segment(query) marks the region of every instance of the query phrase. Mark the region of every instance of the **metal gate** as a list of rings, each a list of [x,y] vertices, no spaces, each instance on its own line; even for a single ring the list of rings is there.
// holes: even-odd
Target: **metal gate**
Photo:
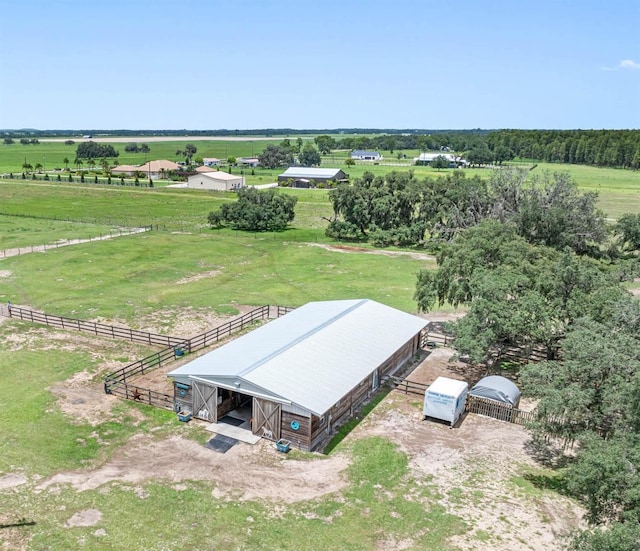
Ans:
[[[212,422],[217,422],[217,402],[218,390],[216,386],[210,385],[200,381],[193,381],[193,416],[197,418]]]
[[[281,415],[281,404],[253,397],[253,433],[265,437],[275,440],[280,439]]]

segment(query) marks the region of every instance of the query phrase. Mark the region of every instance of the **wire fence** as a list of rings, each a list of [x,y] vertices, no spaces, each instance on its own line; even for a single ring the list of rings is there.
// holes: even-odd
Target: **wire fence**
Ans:
[[[0,259],[38,252],[44,252],[68,246],[97,241],[105,240],[147,232],[153,229],[152,225],[135,228],[119,228],[118,231],[108,233],[93,237],[85,238],[65,239],[52,243],[37,245],[32,245],[25,247],[19,247],[0,251]]]

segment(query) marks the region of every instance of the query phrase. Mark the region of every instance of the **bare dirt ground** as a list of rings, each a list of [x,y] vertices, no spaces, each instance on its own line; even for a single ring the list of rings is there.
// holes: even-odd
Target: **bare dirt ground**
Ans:
[[[308,242],[307,246],[322,248],[329,251],[351,254],[368,254],[388,256],[407,256],[414,259],[434,261],[437,259],[434,256],[423,253],[408,251],[390,251],[382,249],[371,249],[359,247],[339,245],[332,245]]]

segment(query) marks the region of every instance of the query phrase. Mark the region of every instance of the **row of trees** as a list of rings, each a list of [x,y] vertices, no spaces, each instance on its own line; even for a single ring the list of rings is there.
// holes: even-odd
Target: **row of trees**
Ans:
[[[20,138],[20,144],[25,145],[35,145],[40,143],[38,139],[36,138]],[[3,144],[6,145],[11,145],[15,143],[14,139],[12,137],[8,136],[4,138],[3,139]]]
[[[499,164],[517,157],[541,161],[623,168],[640,169],[640,130],[571,130],[565,131],[543,130],[501,130],[497,131],[470,131],[435,133],[429,135],[412,133],[404,135],[387,134],[379,136],[351,136],[335,139],[328,135],[319,136],[314,139],[323,155],[334,149],[374,149],[392,152],[399,149],[417,149],[423,151],[458,151],[473,165]]]
[[[504,130],[487,134],[486,139],[487,146],[492,150],[502,147],[510,151],[517,157],[553,162],[591,165],[595,166],[640,169],[640,130],[584,130],[562,131],[538,130]]]

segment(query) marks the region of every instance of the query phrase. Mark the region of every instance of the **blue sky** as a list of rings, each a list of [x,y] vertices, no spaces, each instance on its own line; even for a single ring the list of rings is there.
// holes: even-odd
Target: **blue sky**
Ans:
[[[0,52],[0,128],[77,129],[164,129],[336,128],[341,127],[450,129],[487,128],[640,128],[640,3],[636,0],[442,1],[319,0],[0,0],[3,46]]]

